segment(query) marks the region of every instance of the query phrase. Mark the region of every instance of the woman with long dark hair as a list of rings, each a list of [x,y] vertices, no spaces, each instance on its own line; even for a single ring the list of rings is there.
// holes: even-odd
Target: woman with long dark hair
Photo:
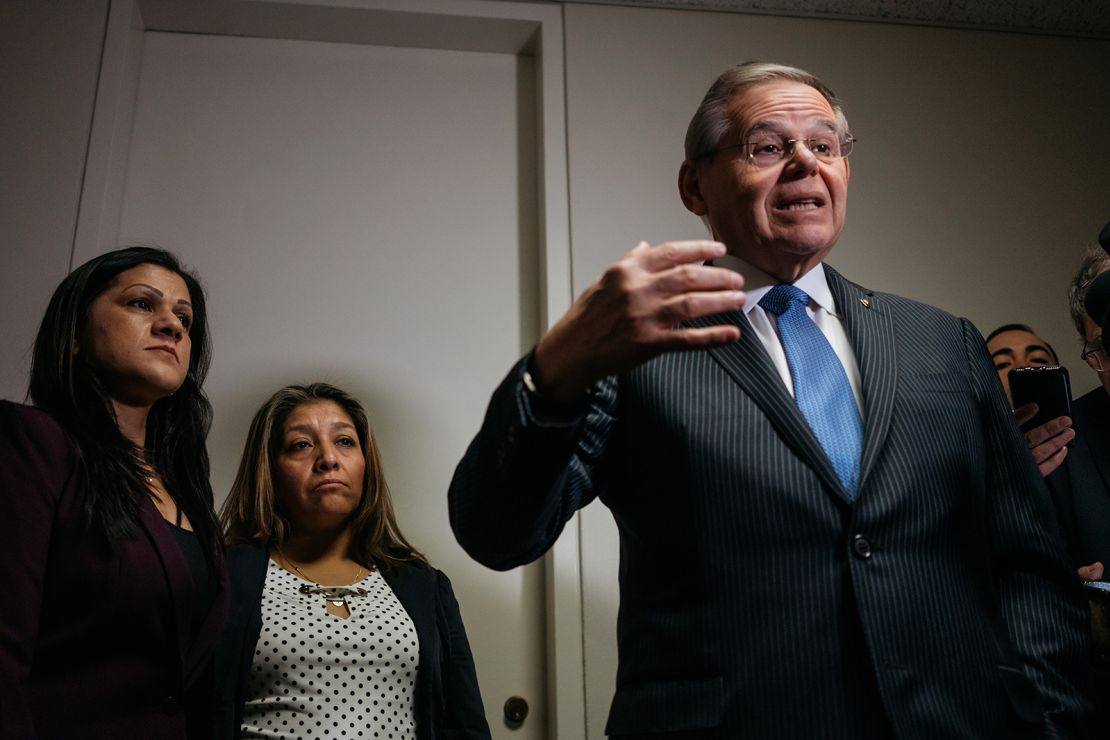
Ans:
[[[137,246],[106,253],[75,269],[55,290],[35,342],[29,394],[34,407],[0,401],[0,647],[0,738],[124,738],[175,739],[187,737],[188,712],[193,698],[203,711],[209,698],[191,690],[205,670],[226,616],[228,596],[226,573],[213,505],[205,443],[212,411],[201,387],[211,359],[205,300],[199,281],[165,251]]]
[[[346,392],[324,383],[279,389],[258,411],[252,422],[237,477],[220,516],[226,528],[233,595],[230,620],[216,660],[217,704],[214,720],[216,738],[288,738],[380,737],[398,740],[490,740],[469,645],[450,581],[407,542],[397,525],[376,442],[363,406]]]

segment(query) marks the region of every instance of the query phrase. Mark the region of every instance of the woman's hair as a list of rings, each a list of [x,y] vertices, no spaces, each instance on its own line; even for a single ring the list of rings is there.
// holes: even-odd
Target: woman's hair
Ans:
[[[397,524],[377,445],[364,408],[356,399],[336,387],[323,383],[314,383],[306,386],[292,385],[281,389],[267,400],[253,418],[236,477],[220,515],[227,543],[262,542],[282,546],[293,525],[279,509],[275,492],[276,464],[283,447],[285,422],[295,409],[306,404],[333,402],[346,413],[354,424],[365,461],[362,495],[350,523],[352,533],[349,557],[363,565],[386,568],[395,563],[415,560],[426,563],[425,558],[406,541]]]
[[[205,442],[211,423],[211,405],[201,388],[211,360],[204,292],[196,276],[184,270],[176,258],[164,250],[146,247],[131,247],[105,253],[78,267],[63,280],[52,296],[35,341],[28,395],[34,404],[51,415],[75,442],[82,460],[87,489],[84,508],[87,525],[115,540],[132,536],[139,518],[140,492],[150,492],[145,476],[151,468],[159,475],[181,510],[185,513],[214,564],[220,549]],[[146,423],[145,454],[124,437],[117,424],[113,403],[106,389],[106,380],[97,376],[74,350],[88,323],[91,304],[112,285],[121,273],[144,264],[156,265],[181,277],[188,289],[192,306],[192,323],[188,330],[192,348],[187,375],[180,389],[153,404]]]

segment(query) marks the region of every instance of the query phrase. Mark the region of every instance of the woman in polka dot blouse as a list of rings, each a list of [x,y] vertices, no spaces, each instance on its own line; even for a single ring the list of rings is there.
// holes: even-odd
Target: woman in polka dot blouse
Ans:
[[[364,410],[355,398],[332,386],[320,383],[282,388],[255,414],[236,479],[220,516],[226,531],[232,583],[232,613],[215,663],[215,736],[219,738],[376,738],[401,740],[486,739],[490,738],[468,641],[450,582],[405,540],[397,526],[377,447]]]

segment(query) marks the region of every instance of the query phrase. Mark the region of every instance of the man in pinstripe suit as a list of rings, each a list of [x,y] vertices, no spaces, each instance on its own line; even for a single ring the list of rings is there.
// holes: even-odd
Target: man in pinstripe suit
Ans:
[[[488,567],[507,569],[542,556],[577,509],[599,496],[615,517],[621,537],[619,667],[607,733],[620,738],[898,739],[1082,737],[1087,719],[1084,627],[1076,580],[1052,531],[1042,484],[1020,438],[981,338],[971,325],[934,308],[856,286],[822,263],[844,225],[851,140],[840,104],[825,85],[801,69],[751,62],[729,69],[714,83],[691,123],[678,185],[686,207],[706,220],[716,240],[636,246],[584,293],[496,389],[481,430],[458,467],[449,495],[452,526],[463,548]],[[786,315],[763,300],[781,283],[803,291],[804,313],[820,329],[823,367],[836,376],[847,411],[831,421],[803,410],[801,392],[813,384],[788,335]],[[847,475],[836,444],[858,435]]]

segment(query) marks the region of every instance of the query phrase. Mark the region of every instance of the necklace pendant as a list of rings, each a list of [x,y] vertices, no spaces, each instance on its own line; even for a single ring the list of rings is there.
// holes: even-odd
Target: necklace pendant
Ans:
[[[335,608],[340,608],[349,609],[347,604],[345,598],[335,598],[326,600]]]

